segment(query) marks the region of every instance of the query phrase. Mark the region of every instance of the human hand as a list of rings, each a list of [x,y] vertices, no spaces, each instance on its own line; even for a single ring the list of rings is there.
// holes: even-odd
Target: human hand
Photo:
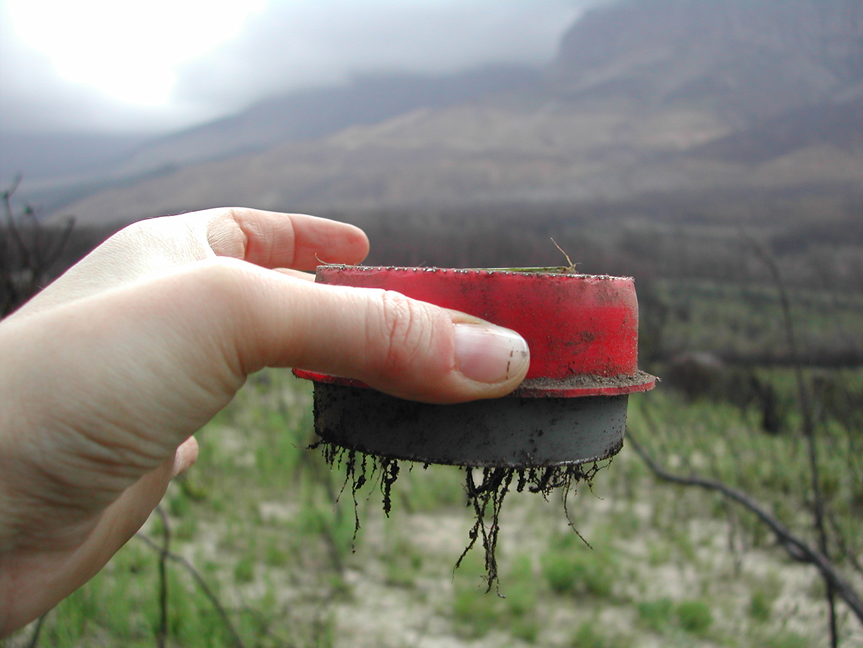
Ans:
[[[368,252],[367,237],[355,227],[307,216],[234,209],[215,210],[139,222],[118,233],[0,325],[0,577],[0,637],[38,617],[94,575],[141,526],[162,497],[171,479],[194,463],[198,449],[193,434],[229,402],[249,374],[263,367],[296,367],[359,379],[376,388],[405,398],[442,403],[501,396],[518,386],[529,365],[526,343],[515,334],[470,317],[384,291],[315,284],[308,274],[320,261],[358,264]],[[525,362],[506,369],[513,353]]]

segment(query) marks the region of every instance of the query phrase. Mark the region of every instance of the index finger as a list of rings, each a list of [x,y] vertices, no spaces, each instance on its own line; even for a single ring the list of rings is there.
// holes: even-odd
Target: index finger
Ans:
[[[217,211],[207,226],[207,239],[216,255],[237,258],[267,268],[291,268],[299,270],[312,270],[322,263],[358,264],[368,255],[369,243],[365,233],[355,226],[328,219],[299,214],[289,214],[242,208],[231,208]]]

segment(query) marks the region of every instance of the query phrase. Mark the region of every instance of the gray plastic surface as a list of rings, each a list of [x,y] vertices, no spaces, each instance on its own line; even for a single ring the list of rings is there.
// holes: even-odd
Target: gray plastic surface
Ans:
[[[316,382],[314,389],[316,433],[326,441],[347,448],[375,455],[426,463],[477,466],[507,466],[516,468],[582,463],[607,458],[617,453],[622,446],[625,428],[627,395],[571,398],[536,398],[510,397],[451,405],[433,405],[404,400],[369,389]]]

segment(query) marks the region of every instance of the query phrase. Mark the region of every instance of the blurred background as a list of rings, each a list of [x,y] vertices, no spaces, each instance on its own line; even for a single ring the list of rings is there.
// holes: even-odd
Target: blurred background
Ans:
[[[582,272],[634,275],[641,305],[641,366],[664,379],[657,392],[632,398],[629,431],[655,460],[673,473],[706,477],[749,494],[801,539],[829,558],[859,597],[863,584],[863,4],[858,0],[286,0],[217,1],[0,0],[0,188],[5,192],[0,267],[3,315],[121,226],[143,218],[218,206],[242,206],[311,213],[358,224],[372,239],[369,263],[466,267],[552,266],[566,264],[552,237]],[[178,561],[170,608],[159,607],[157,556],[142,542],[45,621],[52,645],[133,645],[164,641],[200,645],[475,646],[863,646],[862,623],[834,585],[748,513],[715,492],[663,485],[630,446],[596,479],[595,494],[583,493],[570,506],[591,551],[572,533],[555,502],[513,501],[501,535],[503,600],[476,592],[479,568],[450,571],[470,528],[458,473],[416,471],[405,477],[403,506],[387,521],[362,497],[359,505],[372,520],[351,545],[353,514],[333,505],[340,477],[296,449],[311,441],[308,387],[278,373],[260,374],[209,432],[200,467],[177,486],[148,531],[156,543],[170,536],[177,553],[208,575],[227,612],[222,618]],[[106,601],[129,607],[114,614],[104,617]]]

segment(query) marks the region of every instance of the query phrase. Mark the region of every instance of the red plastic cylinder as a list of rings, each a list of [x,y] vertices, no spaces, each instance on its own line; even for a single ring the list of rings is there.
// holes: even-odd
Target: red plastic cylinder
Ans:
[[[654,386],[655,378],[639,371],[637,365],[638,306],[633,278],[591,275],[549,271],[381,267],[325,265],[318,268],[317,281],[321,283],[393,290],[413,298],[470,314],[518,332],[528,343],[531,355],[530,370],[524,383],[514,396],[549,396],[564,397],[625,394],[649,390]],[[318,381],[357,385],[357,382],[297,370],[298,376]]]

